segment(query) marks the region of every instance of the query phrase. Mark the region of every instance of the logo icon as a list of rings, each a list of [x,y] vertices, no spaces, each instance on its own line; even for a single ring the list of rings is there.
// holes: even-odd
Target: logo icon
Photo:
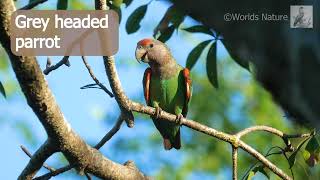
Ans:
[[[313,6],[297,5],[293,5],[295,6],[290,6],[290,27],[293,28],[313,28]]]

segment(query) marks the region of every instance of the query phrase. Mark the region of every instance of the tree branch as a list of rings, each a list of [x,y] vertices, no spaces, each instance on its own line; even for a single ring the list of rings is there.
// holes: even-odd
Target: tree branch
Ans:
[[[241,131],[236,134],[237,137],[240,138],[245,135],[255,131],[265,131],[273,134],[282,138],[300,138],[309,137],[313,134],[309,133],[301,134],[289,135],[288,135],[279,130],[269,126],[260,125],[262,126],[253,126],[245,129]]]
[[[32,109],[39,119],[46,131],[50,141],[57,150],[62,152],[69,162],[70,164],[75,165],[77,171],[81,172],[87,172],[103,179],[149,179],[144,175],[138,169],[123,165],[113,162],[105,157],[97,150],[91,147],[82,140],[79,135],[74,132],[64,117],[50,90],[41,70],[37,62],[35,57],[15,56],[11,51],[10,46],[11,46],[9,30],[11,13],[15,11],[13,0],[0,0],[0,41],[9,56],[13,69],[19,82],[21,88],[27,100],[28,104]],[[37,151],[25,169],[20,176],[21,179],[31,179],[35,173],[35,169],[40,168],[47,157],[43,156],[39,157],[41,163],[37,163],[35,164],[33,160],[41,152]]]
[[[72,165],[69,164],[69,165],[63,167],[55,170],[56,171],[50,172],[48,173],[38,177],[34,178],[34,180],[46,180],[51,178],[52,177],[56,176],[72,169],[76,166]]]
[[[43,72],[46,76],[47,75],[52,71],[58,69],[60,66],[65,65],[69,67],[70,67],[69,56],[64,56],[57,64],[53,65],[52,66],[51,61],[49,57],[48,56],[46,68]]]
[[[289,138],[298,138],[309,137],[312,135],[309,133],[304,134],[288,135],[284,134],[283,132],[279,130],[272,127],[266,126],[254,126],[247,128],[237,133],[235,136],[240,139],[243,136],[256,131],[263,131],[268,132],[277,136],[281,137],[284,141],[286,145],[287,150],[292,151],[294,151],[294,148],[289,140]]]
[[[233,167],[233,171],[232,176],[233,174],[233,180],[237,180],[238,178],[237,179],[238,174],[237,171],[238,167],[236,166],[238,166],[237,161],[238,155],[238,151],[236,147],[232,146],[232,157]]]
[[[100,82],[95,76],[92,69],[91,68],[87,61],[85,56],[81,56],[84,64],[85,64],[86,67],[91,77],[99,87],[107,93],[110,97],[114,97],[114,95],[102,84]]]
[[[29,162],[21,174],[18,179],[32,179],[32,178],[38,171],[43,165],[44,163],[47,159],[48,158],[58,150],[47,140],[34,154],[33,157],[32,155]]]
[[[123,122],[123,118],[121,116],[123,115],[120,115],[117,120],[113,127],[101,140],[95,147],[96,149],[100,149],[103,145],[113,137],[113,135],[117,133],[121,126]]]
[[[126,95],[125,94],[121,86],[120,80],[119,80],[116,69],[114,63],[114,57],[112,56],[108,57],[104,56],[103,59],[104,59],[104,63],[106,70],[107,75],[112,91],[115,96],[115,98],[121,111],[122,117],[124,121],[126,121],[128,127],[133,127],[134,123],[134,118],[131,109],[130,105],[130,101]]]
[[[119,79],[110,79],[108,73],[112,73],[112,74],[116,73],[116,69],[111,69],[115,67],[106,65],[107,61],[106,60],[110,57],[104,56],[103,57],[104,61],[108,78],[111,88],[116,100],[121,111],[121,117],[126,123],[129,128],[132,128],[134,125],[134,117],[129,107],[125,102],[129,102],[129,100],[122,89],[121,84]],[[108,10],[109,8],[105,0],[95,0],[95,9],[98,10]],[[107,41],[107,40],[103,34],[99,31],[98,30],[98,34],[100,39],[100,47],[105,47],[104,43]],[[113,76],[113,78],[118,78],[118,76]],[[117,84],[113,83],[115,82],[119,82]],[[115,95],[114,93],[118,93],[118,95]],[[121,94],[123,95],[125,96],[121,96]],[[110,68],[110,69],[107,68],[111,67]]]
[[[33,1],[27,5],[19,9],[22,10],[28,10],[33,8],[40,4],[45,2],[49,0],[35,0],[37,1]]]
[[[28,149],[22,145],[20,147],[26,155],[30,158],[32,158],[32,154],[28,151]],[[57,169],[55,169],[44,163],[43,164],[42,166],[51,172],[55,171]]]
[[[120,115],[115,124],[111,130],[101,139],[99,143],[94,146],[95,149],[99,149],[108,141],[113,137],[113,135],[117,133],[120,128],[122,123],[123,123],[123,119],[120,116],[122,115]],[[36,178],[34,179],[37,180],[46,179],[50,179],[50,178],[58,175],[70,170],[74,168],[76,166],[73,166],[69,164],[69,165],[63,167],[56,170],[43,175]]]

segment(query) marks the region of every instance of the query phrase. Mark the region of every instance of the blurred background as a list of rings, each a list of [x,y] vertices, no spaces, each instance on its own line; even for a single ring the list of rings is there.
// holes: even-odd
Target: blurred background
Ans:
[[[209,126],[228,133],[234,133],[244,128],[254,125],[268,125],[288,133],[296,134],[309,131],[292,123],[281,109],[272,99],[271,95],[262,88],[254,79],[254,74],[237,64],[230,56],[221,42],[217,40],[217,63],[219,88],[213,87],[208,80],[206,72],[206,55],[209,47],[206,48],[191,71],[194,90],[188,117]],[[118,133],[100,149],[103,154],[115,162],[122,163],[132,159],[142,172],[159,179],[231,179],[232,174],[231,163],[231,147],[227,144],[182,126],[182,149],[167,151],[162,147],[162,139],[148,116],[135,113],[135,128],[129,129],[124,123]],[[74,129],[88,144],[95,145],[106,134],[116,121],[119,111],[114,98],[111,98],[100,89],[79,89],[83,86],[93,82],[79,56],[70,58],[71,67],[63,66],[46,76],[49,85],[66,118]],[[0,126],[1,158],[0,168],[4,173],[0,173],[0,179],[16,179],[30,159],[20,148],[22,144],[33,153],[46,139],[45,131],[35,115],[27,104],[21,91],[4,50],[0,48],[0,80],[5,88],[7,98],[0,97]],[[147,12],[140,24],[142,28],[136,33],[128,35],[125,29],[125,23],[131,13],[138,7],[149,2],[145,0],[131,2],[129,7],[121,6],[122,18],[120,26],[119,52],[116,56],[117,69],[124,89],[128,96],[133,100],[144,103],[142,84],[142,77],[147,65],[137,63],[134,56],[135,47],[137,42],[146,37],[152,37],[153,31],[171,4],[164,1],[153,1],[149,4]],[[188,54],[199,43],[213,38],[209,35],[189,33],[178,29],[167,42],[174,56],[180,65],[185,66]],[[279,146],[284,147],[282,140],[277,137],[262,132],[258,132],[244,138],[246,142],[264,154],[273,146]],[[300,154],[292,170],[296,179],[320,179],[320,170],[318,166],[311,168],[307,166]],[[100,81],[109,87],[101,57],[88,57],[88,61]],[[239,159],[239,177],[243,177],[251,165],[255,164],[256,160],[240,150]],[[68,9],[95,9],[92,1],[71,0]],[[68,163],[62,154],[56,153],[46,163],[55,168],[62,167]],[[272,161],[290,175],[289,165],[285,158],[280,155],[269,156]],[[52,179],[84,179],[73,170],[62,174]],[[49,1],[40,5],[35,9],[56,9],[56,1]],[[181,27],[190,27],[199,23],[188,17],[182,22]],[[38,57],[38,62],[43,70],[45,67],[47,57]],[[21,7],[27,4],[27,0],[18,0],[16,6]],[[54,64],[63,57],[51,57]],[[260,179],[267,178],[259,173],[253,178]],[[278,178],[266,170],[272,180]],[[43,167],[38,175],[48,172]]]

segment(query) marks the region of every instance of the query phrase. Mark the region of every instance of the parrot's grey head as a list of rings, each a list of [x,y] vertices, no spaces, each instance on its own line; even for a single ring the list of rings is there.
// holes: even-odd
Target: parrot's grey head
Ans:
[[[157,40],[153,39],[143,39],[137,43],[137,47],[135,53],[136,58],[138,62],[143,61],[141,62],[147,63],[151,65],[154,64],[163,65],[167,63],[171,59],[171,55],[170,51],[167,46],[163,43]]]

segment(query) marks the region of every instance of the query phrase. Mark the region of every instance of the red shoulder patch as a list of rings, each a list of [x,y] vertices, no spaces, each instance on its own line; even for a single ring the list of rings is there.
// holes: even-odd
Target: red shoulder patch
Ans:
[[[185,93],[187,102],[189,102],[189,101],[191,97],[191,91],[192,81],[190,77],[190,72],[188,68],[184,68],[183,70],[183,74],[185,81],[186,91]]]
[[[154,41],[151,39],[145,38],[147,39],[143,39],[138,42],[138,45],[145,46],[146,46],[152,43]]]
[[[152,71],[150,67],[146,69],[144,73],[143,82],[144,94],[145,100],[148,106],[150,102],[150,85],[151,75]]]

